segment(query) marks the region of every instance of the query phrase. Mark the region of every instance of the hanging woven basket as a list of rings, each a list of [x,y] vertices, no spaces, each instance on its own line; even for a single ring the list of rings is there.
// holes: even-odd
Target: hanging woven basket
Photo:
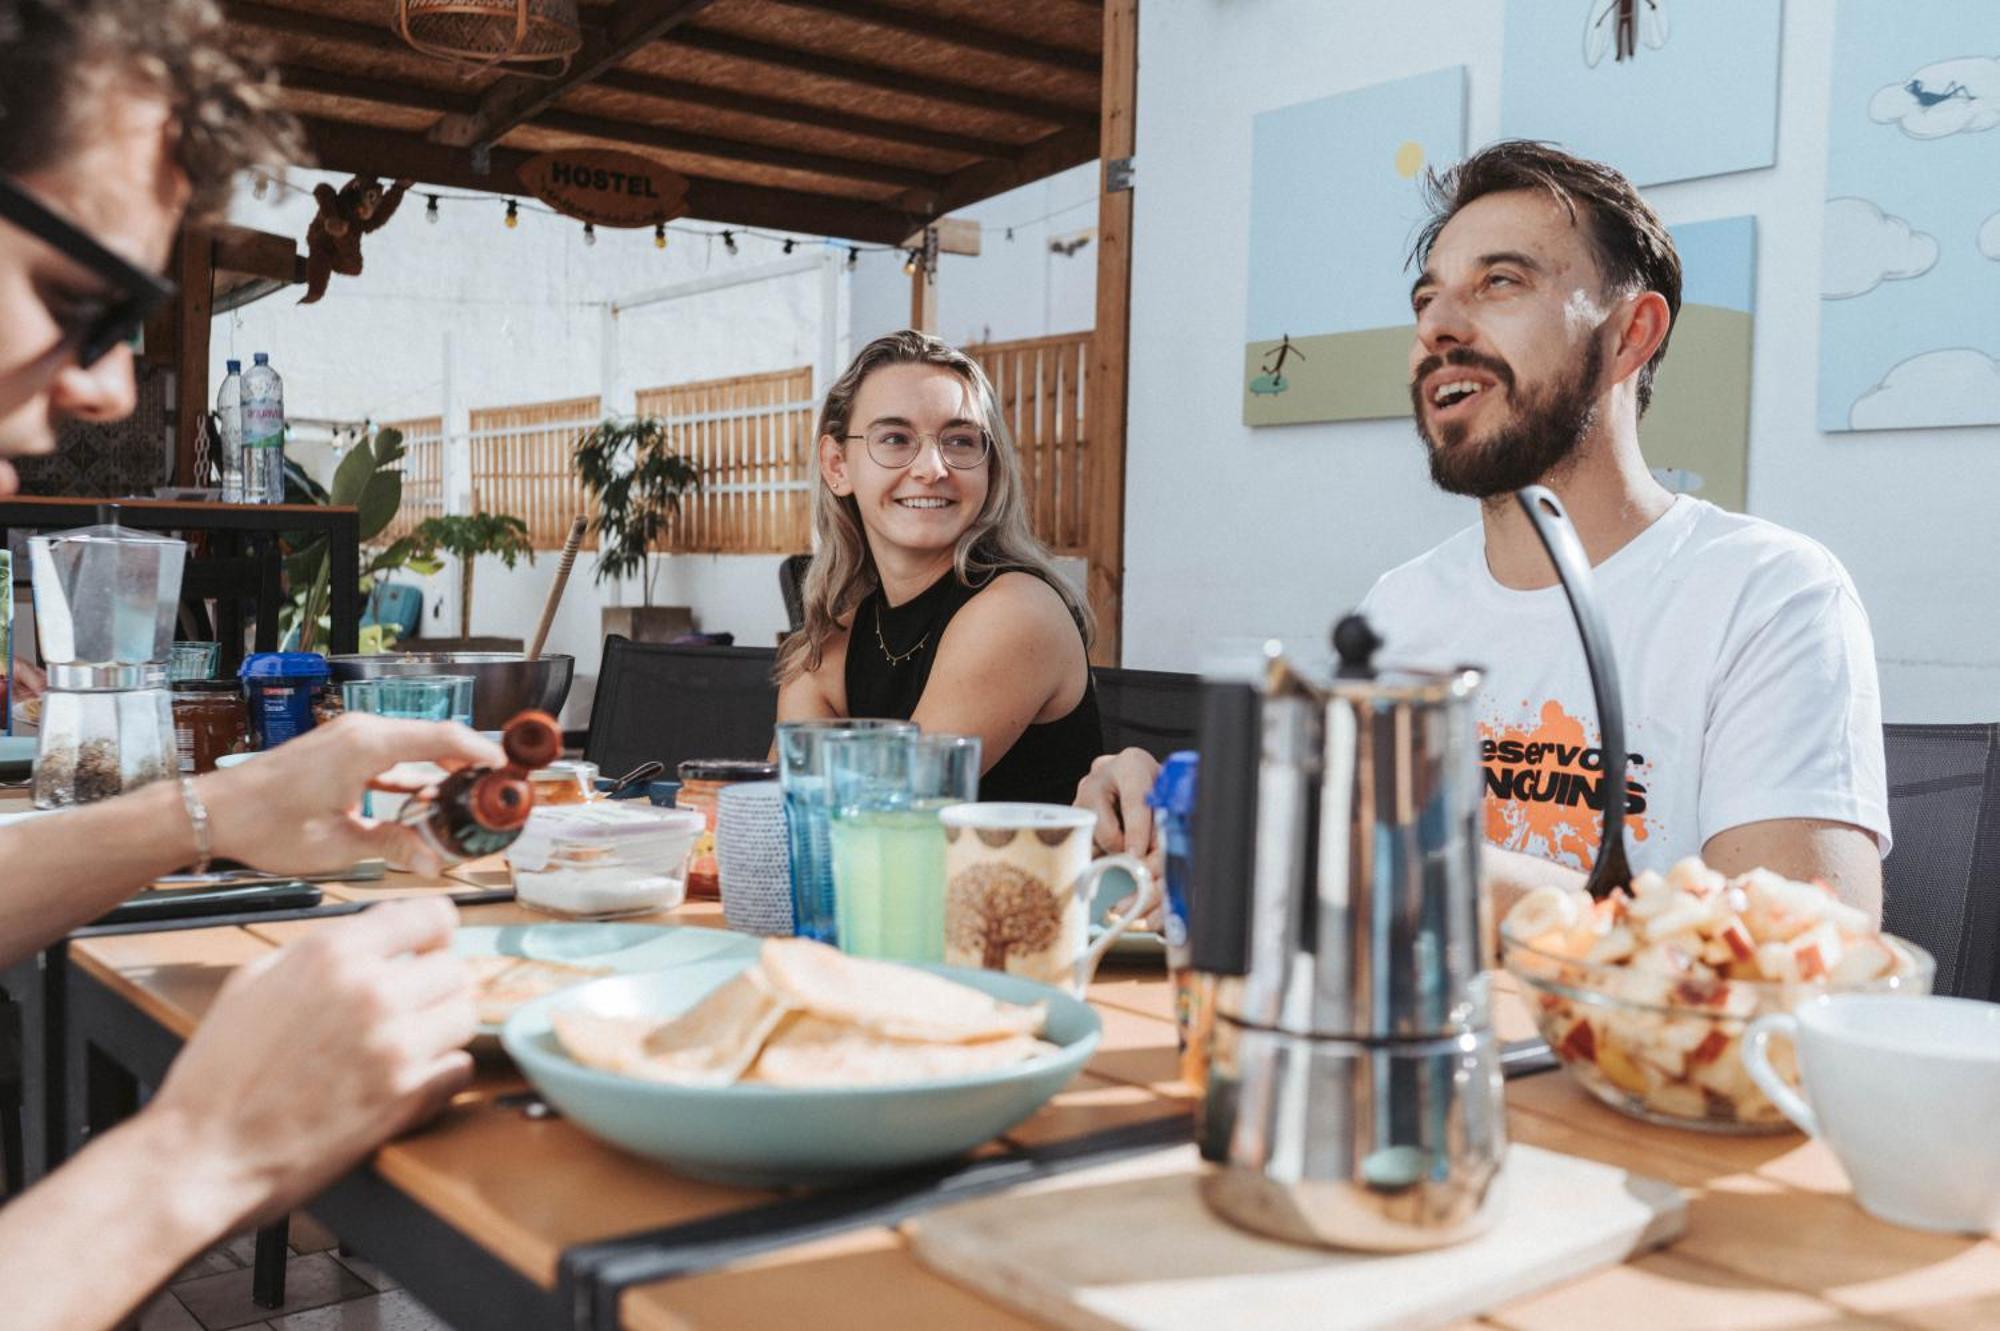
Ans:
[[[397,0],[397,30],[411,48],[428,55],[481,68],[507,64],[518,72],[554,76],[563,73],[582,44],[576,0]]]

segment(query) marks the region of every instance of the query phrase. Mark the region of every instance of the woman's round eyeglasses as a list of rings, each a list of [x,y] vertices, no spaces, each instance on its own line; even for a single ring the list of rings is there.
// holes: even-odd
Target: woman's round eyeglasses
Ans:
[[[863,439],[871,459],[878,465],[893,470],[905,468],[915,462],[927,441],[934,441],[945,464],[952,469],[965,470],[977,467],[985,461],[991,446],[990,436],[983,430],[973,427],[950,427],[934,435],[926,434],[901,425],[878,424],[863,434],[842,436],[846,440]]]

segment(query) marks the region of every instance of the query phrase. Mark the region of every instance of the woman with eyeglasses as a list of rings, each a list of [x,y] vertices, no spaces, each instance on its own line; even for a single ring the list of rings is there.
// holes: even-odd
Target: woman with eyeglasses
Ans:
[[[1102,731],[1088,666],[1089,614],[1031,531],[1018,458],[987,378],[974,361],[936,338],[908,330],[877,339],[863,350],[828,393],[818,421],[819,481],[812,498],[817,549],[804,580],[805,624],[778,653],[779,718],[880,717],[915,720],[925,731],[978,735],[982,741],[981,799],[1068,803],[1102,747]]]

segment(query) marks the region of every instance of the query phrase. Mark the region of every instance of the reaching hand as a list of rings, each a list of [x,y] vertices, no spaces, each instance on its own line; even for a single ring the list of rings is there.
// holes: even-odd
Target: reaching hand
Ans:
[[[221,1205],[237,1212],[236,1220],[274,1217],[311,1196],[382,1141],[430,1117],[470,1078],[472,1061],[462,1048],[476,1028],[468,971],[448,949],[458,912],[449,902],[433,899],[387,903],[355,917],[325,924],[306,939],[239,969],[228,980],[147,1110],[173,1125]]]
[[[1074,805],[1093,811],[1098,819],[1092,842],[1100,853],[1128,852],[1142,858],[1158,879],[1164,873],[1164,858],[1152,812],[1145,802],[1161,766],[1149,753],[1134,746],[1114,755],[1099,756],[1079,785]]]
[[[275,872],[321,872],[338,870],[377,856],[399,866],[435,875],[443,866],[411,829],[361,817],[358,810],[366,784],[401,761],[500,766],[506,759],[500,747],[460,724],[395,720],[350,713],[244,763],[199,778],[201,792],[211,816],[213,853]]]

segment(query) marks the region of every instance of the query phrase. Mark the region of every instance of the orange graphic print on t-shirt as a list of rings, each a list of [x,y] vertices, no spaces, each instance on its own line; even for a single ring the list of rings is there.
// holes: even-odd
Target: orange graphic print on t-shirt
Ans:
[[[1481,755],[1486,784],[1486,839],[1493,844],[1588,871],[1601,841],[1603,794],[1603,755],[1581,720],[1568,714],[1556,700],[1543,703],[1538,723],[1531,728],[1481,722]],[[1650,825],[1645,816],[1647,762],[1642,754],[1630,753],[1626,775],[1628,832],[1635,841],[1647,840]]]

